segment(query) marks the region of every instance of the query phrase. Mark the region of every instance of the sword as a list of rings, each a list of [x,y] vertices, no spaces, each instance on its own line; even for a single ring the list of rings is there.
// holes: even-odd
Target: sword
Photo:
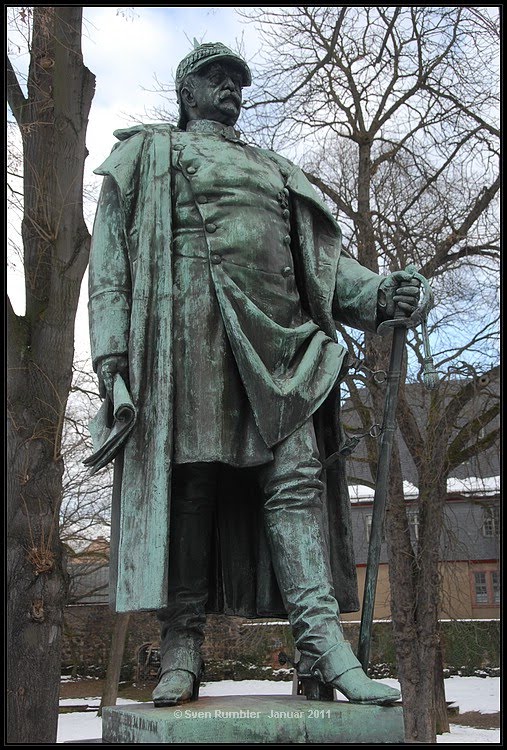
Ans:
[[[382,538],[382,526],[385,512],[390,464],[396,424],[396,412],[407,332],[407,328],[422,324],[424,348],[424,370],[423,379],[426,386],[432,388],[438,384],[438,376],[432,360],[426,326],[426,315],[433,302],[433,296],[428,281],[418,273],[414,266],[410,265],[405,270],[420,281],[423,291],[423,299],[412,315],[407,318],[401,310],[395,310],[394,319],[385,321],[378,327],[378,333],[383,336],[392,328],[393,332],[389,371],[387,377],[387,384],[374,498],[361,621],[357,655],[364,671],[367,671],[370,649],[374,606]]]

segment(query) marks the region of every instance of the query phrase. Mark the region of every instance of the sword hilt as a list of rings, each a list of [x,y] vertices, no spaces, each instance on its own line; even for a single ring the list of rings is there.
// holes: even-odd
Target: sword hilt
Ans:
[[[406,316],[403,312],[398,309],[395,312],[394,318],[382,322],[377,329],[377,334],[385,335],[390,328],[402,327],[407,328],[413,328],[417,326],[427,314],[433,303],[433,295],[431,287],[427,279],[419,273],[414,265],[408,265],[405,270],[408,273],[414,278],[418,280],[423,292],[423,297],[415,310],[410,316]]]
[[[393,319],[382,322],[377,330],[377,334],[384,335],[390,328],[413,328],[420,324],[422,333],[424,350],[423,365],[423,383],[427,388],[432,389],[438,385],[439,379],[438,373],[434,365],[432,356],[427,328],[427,316],[429,311],[433,305],[433,293],[430,285],[427,279],[419,273],[414,265],[408,265],[405,270],[414,278],[418,280],[421,286],[423,293],[423,297],[416,309],[409,317],[405,316],[401,310],[396,311]]]

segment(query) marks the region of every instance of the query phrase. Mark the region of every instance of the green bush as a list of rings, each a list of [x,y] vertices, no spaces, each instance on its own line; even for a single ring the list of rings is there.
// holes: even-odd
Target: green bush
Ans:
[[[475,670],[488,667],[498,667],[500,663],[500,621],[450,621],[442,624],[443,640],[443,660],[446,667],[453,668]]]
[[[464,676],[496,674],[500,664],[500,622],[495,620],[475,621],[444,621],[440,623],[440,631],[443,654],[444,669],[446,674],[460,674]],[[369,673],[371,677],[377,678],[396,675],[396,657],[391,622],[377,622],[373,624],[370,652],[370,664]],[[359,633],[359,625],[355,623],[344,623],[343,627],[345,636],[356,650]]]

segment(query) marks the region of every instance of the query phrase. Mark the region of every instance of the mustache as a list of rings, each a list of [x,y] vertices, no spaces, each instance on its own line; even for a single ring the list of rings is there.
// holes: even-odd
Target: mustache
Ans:
[[[232,99],[239,107],[241,104],[241,98],[236,91],[227,88],[220,92],[219,96],[219,100],[222,101],[225,99]]]

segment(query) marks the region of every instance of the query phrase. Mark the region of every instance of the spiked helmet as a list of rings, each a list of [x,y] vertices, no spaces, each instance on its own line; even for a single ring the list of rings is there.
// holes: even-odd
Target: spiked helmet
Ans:
[[[251,85],[251,72],[246,62],[237,54],[220,42],[198,44],[194,39],[194,49],[188,54],[183,59],[179,64],[176,71],[175,84],[179,107],[179,114],[178,127],[182,129],[186,127],[187,121],[185,112],[180,93],[183,81],[188,74],[195,72],[211,62],[226,61],[233,63],[242,73],[244,87]]]

